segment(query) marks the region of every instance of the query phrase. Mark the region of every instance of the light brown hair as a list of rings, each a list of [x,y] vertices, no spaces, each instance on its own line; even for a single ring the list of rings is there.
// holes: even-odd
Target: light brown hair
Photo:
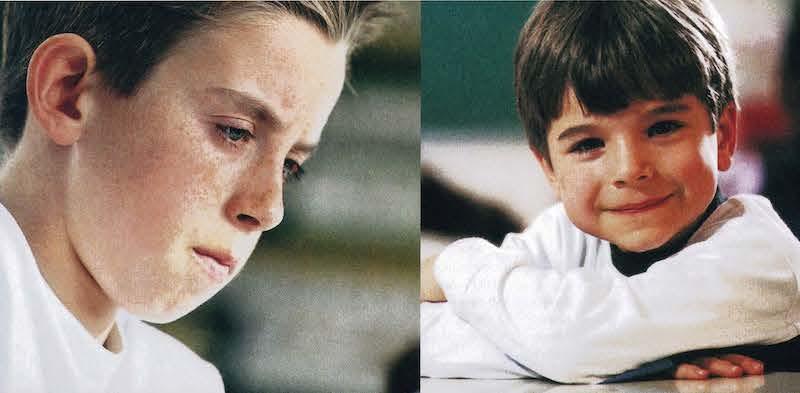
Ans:
[[[0,75],[0,138],[11,149],[21,137],[27,111],[26,80],[28,63],[35,49],[48,37],[61,33],[75,33],[87,40],[95,50],[98,70],[112,92],[126,96],[132,95],[154,67],[169,54],[170,49],[186,35],[200,28],[213,28],[224,23],[228,17],[259,13],[273,15],[283,13],[296,16],[314,25],[333,42],[348,42],[349,53],[377,36],[384,20],[393,14],[388,4],[376,2],[310,1],[263,2],[190,2],[137,4],[127,3],[26,3],[6,2],[3,9],[2,50],[2,71]]]

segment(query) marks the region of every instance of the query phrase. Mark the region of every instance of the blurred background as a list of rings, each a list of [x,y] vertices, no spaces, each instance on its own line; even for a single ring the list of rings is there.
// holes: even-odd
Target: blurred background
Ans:
[[[368,392],[397,391],[388,382],[418,385],[418,358],[413,355],[418,338],[418,304],[420,97],[419,84],[420,12],[418,3],[395,4],[402,15],[391,22],[381,39],[356,53],[351,61],[350,80],[328,123],[318,152],[305,166],[306,174],[302,181],[288,185],[285,195],[286,212],[283,224],[265,234],[241,275],[205,305],[172,324],[157,326],[180,339],[220,369],[228,392]]]
[[[513,55],[517,37],[535,2],[454,2],[422,4],[422,143],[422,230],[421,253],[423,258],[437,253],[454,238],[479,235],[498,243],[506,232],[521,230],[543,209],[556,201],[527,144],[516,113],[513,86]],[[798,51],[796,2],[763,0],[712,0],[725,22],[735,55],[740,99],[739,143],[733,168],[721,176],[721,187],[728,196],[744,192],[766,194],[795,233],[800,233],[800,209],[795,188],[800,179],[799,138],[794,137],[790,112],[798,113]],[[782,93],[795,100],[789,112],[784,108]],[[792,44],[787,43],[791,24],[795,26]],[[794,62],[784,67],[784,58]]]
[[[422,228],[421,257],[433,255],[456,237],[479,236],[501,239],[503,233],[518,230],[541,209],[553,203],[554,199],[528,148],[516,114],[513,87],[513,55],[517,37],[535,2],[427,2],[422,4],[422,57],[424,66],[421,73],[422,89],[421,129],[422,137]]]

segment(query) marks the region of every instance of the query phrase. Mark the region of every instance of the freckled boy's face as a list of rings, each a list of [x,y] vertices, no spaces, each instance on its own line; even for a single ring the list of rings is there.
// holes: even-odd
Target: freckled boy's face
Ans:
[[[551,184],[563,202],[568,215],[575,225],[585,232],[613,243],[625,250],[641,252],[659,247],[692,225],[707,208],[716,191],[718,170],[728,170],[735,145],[735,114],[731,108],[720,120],[718,130],[713,133],[709,115],[703,104],[694,96],[686,95],[675,101],[640,101],[619,112],[609,115],[584,114],[573,91],[567,90],[562,115],[553,121],[548,133],[548,140],[551,165],[539,158]]]
[[[76,252],[91,275],[115,303],[141,317],[153,321],[168,321],[183,315],[213,295],[238,273],[252,252],[261,232],[276,226],[283,216],[283,180],[308,158],[341,91],[345,74],[346,46],[329,41],[317,28],[292,16],[265,17],[262,23],[231,23],[231,27],[190,34],[152,72],[133,97],[125,98],[94,91],[86,129],[77,144],[69,170],[67,231]]]

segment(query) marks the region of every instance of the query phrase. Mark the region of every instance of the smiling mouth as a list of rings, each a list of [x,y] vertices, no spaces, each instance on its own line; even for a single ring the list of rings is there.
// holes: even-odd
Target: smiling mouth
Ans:
[[[192,248],[197,261],[204,269],[211,279],[217,282],[224,282],[227,277],[233,272],[237,261],[227,253],[210,250],[202,248]]]
[[[664,197],[650,199],[640,202],[629,204],[624,205],[617,207],[609,209],[611,211],[615,213],[630,214],[635,214],[645,212],[659,207],[666,203],[668,199],[672,197],[672,193]]]

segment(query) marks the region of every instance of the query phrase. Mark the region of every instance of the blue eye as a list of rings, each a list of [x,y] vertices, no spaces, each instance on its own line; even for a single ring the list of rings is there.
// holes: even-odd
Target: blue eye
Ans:
[[[305,171],[302,167],[297,161],[290,159],[286,159],[284,163],[283,172],[283,178],[285,182],[299,181],[305,173]]]
[[[223,137],[229,141],[234,142],[238,142],[242,140],[246,141],[253,137],[253,136],[248,130],[229,126],[223,125],[217,125],[217,129]]]
[[[583,154],[588,153],[601,148],[604,147],[604,141],[598,138],[587,138],[577,142],[569,148],[569,153],[574,153]]]
[[[650,137],[661,135],[667,135],[672,133],[683,127],[684,125],[683,123],[676,121],[661,121],[654,124],[648,128],[647,133]]]

